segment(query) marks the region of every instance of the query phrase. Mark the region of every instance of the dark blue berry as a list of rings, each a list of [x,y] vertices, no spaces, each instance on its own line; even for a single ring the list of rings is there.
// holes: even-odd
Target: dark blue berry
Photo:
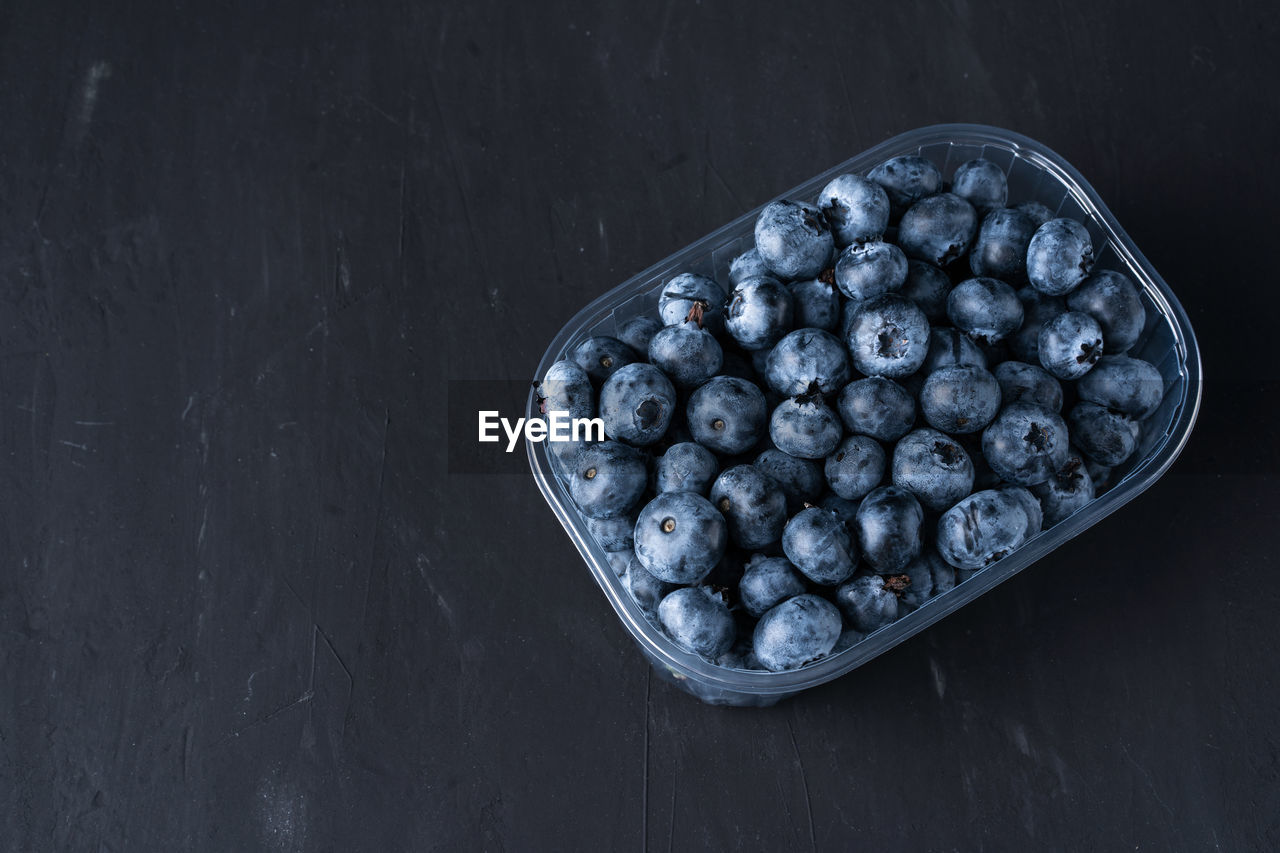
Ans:
[[[885,442],[895,441],[907,432],[915,422],[915,403],[912,397],[902,386],[891,380],[881,377],[872,377],[848,383],[841,392],[837,401],[837,409],[843,421],[851,432],[870,436]]]
[[[785,495],[777,482],[752,464],[744,464],[729,468],[722,472],[711,487],[710,496],[711,503],[724,517],[728,525],[730,541],[737,546],[750,549],[762,548],[779,540],[787,520],[787,507]]]
[[[791,329],[793,321],[793,307],[791,293],[786,287],[774,279],[759,277],[746,280],[739,284],[732,293],[726,311],[725,327],[732,338],[745,350],[764,350],[770,348]]]
[[[1005,282],[993,278],[975,277],[962,282],[954,287],[948,297],[947,314],[955,327],[980,342],[993,343],[1000,341],[1018,329],[1023,320],[1023,307],[1013,288]]]
[[[846,333],[846,341],[855,368],[868,376],[905,377],[918,370],[928,352],[929,326],[927,318],[915,304],[897,295],[887,294],[858,303]]]
[[[1158,369],[1153,365],[1143,360],[1121,355],[1108,355],[1099,359],[1095,367],[1078,382],[1077,390],[1080,400],[1092,402],[1139,420],[1146,418],[1156,411],[1163,399],[1164,381]]]
[[[686,408],[686,421],[694,440],[714,451],[730,455],[742,453],[753,447],[764,437],[768,413],[764,394],[752,383],[737,377],[719,376],[710,380],[692,393]]]
[[[942,185],[942,176],[938,169],[931,161],[916,155],[902,155],[886,161],[877,166],[868,174],[868,178],[878,184],[885,190],[891,205],[891,217],[897,219],[918,200],[939,192]]]
[[[907,277],[908,263],[903,251],[894,244],[880,241],[854,243],[846,247],[839,255],[834,268],[835,284],[846,297],[855,300],[864,300],[886,293],[900,290]]]
[[[585,447],[573,457],[569,470],[568,487],[571,496],[583,515],[592,518],[609,518],[625,514],[635,506],[643,494],[647,483],[647,471],[644,457],[635,449],[615,441],[607,441]]]
[[[1134,346],[1140,337],[1146,322],[1146,312],[1137,290],[1129,278],[1116,271],[1107,270],[1095,273],[1083,281],[1067,298],[1067,305],[1071,310],[1085,313],[1093,317],[1100,326],[1107,351],[1116,354],[1125,353]]]
[[[907,257],[925,261],[943,268],[967,252],[977,232],[978,215],[971,204],[953,193],[942,193],[919,200],[903,215],[898,234],[898,242]]]
[[[642,509],[637,520],[634,536],[636,554],[642,565],[658,579],[672,583],[685,584],[697,583],[713,569],[723,556],[727,543],[727,526],[724,518],[706,498],[691,492],[667,492],[657,496]]]
[[[639,446],[652,444],[664,437],[677,403],[675,388],[663,372],[651,364],[635,363],[618,370],[605,381],[600,393],[599,411],[607,437]]]
[[[952,365],[935,370],[926,379],[920,394],[920,410],[926,421],[936,429],[955,434],[973,433],[981,430],[995,418],[1001,403],[1000,385],[992,374],[982,367],[963,365]]]
[[[754,630],[753,641],[756,657],[768,670],[776,672],[794,669],[830,653],[839,637],[842,625],[840,612],[833,604],[813,594],[802,594],[789,599],[776,606],[763,615]]]
[[[681,442],[671,446],[655,463],[655,484],[657,492],[689,491],[704,495],[708,493],[719,471],[719,463],[712,452],[696,442]]]
[[[815,507],[809,507],[797,514],[786,524],[782,539],[783,550],[790,562],[803,574],[815,583],[830,585],[839,583],[851,575],[856,568],[858,551],[842,519],[833,512]]]
[[[805,592],[805,584],[788,560],[782,557],[768,557],[757,553],[748,562],[745,571],[739,583],[739,597],[746,612],[756,618],[785,600]]]
[[[1059,414],[1026,402],[1008,404],[984,432],[982,444],[983,454],[993,470],[1004,480],[1015,485],[1028,486],[1043,482],[1065,463],[1069,450],[1067,426]]]
[[[824,471],[828,483],[835,494],[847,500],[861,499],[879,484],[883,478],[886,466],[885,452],[876,440],[864,435],[853,435],[844,439],[832,454],[826,458]]]
[[[1088,232],[1082,224],[1070,219],[1060,218],[1048,221],[1038,228],[1029,243],[1027,257],[1027,275],[1032,286],[1045,294],[1062,296],[1076,288],[1087,276],[1093,261],[1092,243]]]
[[[970,493],[974,482],[974,466],[969,456],[957,442],[937,430],[922,428],[910,432],[897,443],[893,453],[891,472],[892,484],[911,493],[925,506],[936,511],[945,510]]]
[[[836,246],[843,247],[856,242],[878,239],[887,227],[890,211],[889,197],[879,184],[858,175],[844,174],[837,177],[827,184],[817,198],[816,204],[828,221]]]
[[[923,511],[916,497],[904,489],[890,485],[876,488],[862,500],[855,521],[858,546],[864,561],[878,574],[893,574],[900,571],[922,551],[921,526],[923,522]]]
[[[1038,350],[1040,363],[1048,372],[1061,379],[1078,379],[1086,375],[1094,366],[1104,351],[1104,343],[1100,327],[1092,317],[1081,312],[1067,311],[1048,320],[1043,324],[1038,339]]]
[[[814,278],[828,265],[834,248],[834,241],[827,221],[820,210],[806,203],[783,200],[768,203],[758,216],[754,231],[757,252],[766,267],[783,280]]]
[[[707,587],[686,587],[672,592],[663,598],[658,608],[659,621],[667,635],[681,648],[688,652],[713,659],[729,651],[733,643],[736,631],[733,618],[722,598]]]

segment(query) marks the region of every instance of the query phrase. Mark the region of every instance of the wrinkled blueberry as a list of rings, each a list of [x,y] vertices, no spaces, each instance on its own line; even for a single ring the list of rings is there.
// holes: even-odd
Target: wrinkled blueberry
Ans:
[[[842,519],[833,512],[815,507],[809,507],[797,514],[787,523],[782,536],[783,551],[792,564],[804,575],[817,584],[832,585],[839,583],[851,575],[856,568],[858,551]]]
[[[587,518],[587,527],[592,536],[606,553],[632,551],[634,543],[634,536],[635,516],[631,514],[625,514],[616,517],[601,519]]]
[[[600,392],[599,414],[604,423],[605,432],[610,438],[640,446],[649,445],[661,439],[666,431],[676,407],[676,392],[671,382],[662,371],[650,364],[636,363],[621,368],[607,379]]]
[[[900,295],[914,302],[922,311],[931,323],[939,323],[946,320],[946,300],[952,286],[951,278],[938,267],[928,262],[913,259],[908,261],[908,271],[906,280],[899,291]]]
[[[777,481],[786,496],[789,512],[794,513],[807,502],[812,503],[819,498],[825,486],[825,482],[821,468],[812,460],[797,458],[775,448],[771,448],[762,452],[753,463],[759,469]]]
[[[923,511],[916,497],[906,490],[893,485],[876,488],[863,499],[855,519],[858,547],[865,562],[878,574],[893,574],[901,570],[922,551],[921,526],[923,522]]]
[[[691,492],[667,492],[654,497],[639,513],[634,534],[635,552],[642,565],[658,579],[672,583],[687,584],[697,583],[713,569],[723,556],[727,543],[727,526],[724,518],[707,499]]]
[[[969,255],[970,267],[975,276],[996,278],[1000,280],[1022,282],[1026,277],[1026,256],[1030,241],[1038,226],[1032,219],[1023,212],[1010,208],[1003,208],[989,212],[983,220]]]
[[[695,319],[681,324],[667,326],[655,334],[650,343],[648,355],[650,361],[668,375],[675,385],[684,388],[697,387],[718,373],[723,363],[723,351],[716,338]]]
[[[985,428],[995,417],[1001,405],[1000,385],[992,374],[982,367],[963,365],[952,365],[935,370],[926,379],[920,394],[920,410],[926,421],[936,429],[949,433],[973,433]]]
[[[572,460],[567,486],[571,496],[583,515],[592,518],[607,518],[623,515],[633,508],[640,499],[647,485],[647,473],[645,459],[638,450],[615,441],[606,441],[584,447]]]
[[[1146,418],[1156,411],[1163,398],[1164,381],[1158,369],[1153,365],[1143,360],[1121,355],[1108,355],[1100,358],[1094,368],[1077,383],[1077,390],[1080,400],[1092,402],[1139,420]]]
[[[787,520],[787,508],[785,495],[777,482],[755,466],[744,464],[729,468],[722,472],[711,487],[710,501],[724,517],[728,525],[730,541],[737,546],[750,549],[762,548],[779,540]]]
[[[956,581],[956,569],[949,564],[933,549],[928,549],[925,553],[915,559],[903,570],[910,582],[900,597],[900,603],[912,609],[920,607],[929,599],[941,595],[955,587]]]
[[[959,165],[953,177],[951,191],[973,205],[975,209],[984,214],[1003,207],[1007,201],[1008,189],[1005,172],[996,164],[983,158],[978,158]]]
[[[898,441],[893,453],[891,475],[893,485],[912,493],[924,506],[937,511],[945,510],[970,493],[974,482],[974,465],[968,454],[957,442],[939,431],[928,428],[921,428],[911,432]]]
[[[907,432],[915,422],[915,403],[911,395],[898,383],[882,377],[871,377],[849,383],[841,392],[837,401],[837,409],[843,421],[851,432],[867,435],[888,442],[895,441]]]
[[[739,597],[746,612],[756,618],[785,600],[805,592],[805,584],[788,560],[782,557],[768,557],[758,553],[748,561],[746,569],[739,583]]]
[[[947,327],[935,327],[931,329],[929,346],[925,361],[920,371],[926,376],[944,367],[956,365],[986,368],[988,359],[973,339],[953,328]]]
[[[783,200],[768,203],[758,216],[754,230],[756,249],[765,266],[776,275],[786,280],[814,278],[827,266],[834,248],[834,241],[826,219],[820,210],[806,203]]]
[[[874,574],[860,574],[838,588],[836,595],[837,603],[854,629],[867,635],[892,623],[901,615],[899,596],[909,583],[909,579],[902,577],[885,577]]]
[[[1137,422],[1117,412],[1113,412],[1095,403],[1086,401],[1077,404],[1070,412],[1069,419],[1072,440],[1089,458],[1107,467],[1116,467],[1130,458],[1136,449],[1141,430]]]
[[[954,287],[948,296],[947,313],[954,326],[979,342],[992,343],[1000,341],[1018,329],[1023,320],[1023,307],[1013,288],[1001,280],[984,277],[975,277],[962,282]]]
[[[776,393],[785,396],[793,396],[808,393],[814,385],[823,394],[833,394],[849,382],[851,373],[846,349],[839,339],[830,333],[817,329],[800,329],[786,335],[770,350],[766,360],[765,377],[769,387]]]
[[[1116,354],[1126,353],[1137,342],[1145,326],[1146,318],[1145,309],[1136,288],[1128,277],[1116,271],[1104,270],[1089,276],[1067,298],[1067,305],[1071,310],[1086,313],[1097,321],[1102,331],[1107,351]]]
[[[638,356],[642,358],[647,355],[650,342],[655,334],[663,328],[663,324],[659,319],[646,314],[636,316],[625,322],[618,327],[617,337],[625,343]]]
[[[813,594],[802,594],[789,599],[771,609],[761,617],[754,630],[753,641],[756,657],[768,670],[776,672],[794,669],[830,653],[841,633],[842,622],[839,610],[831,603]]]
[[[838,415],[824,403],[820,395],[804,395],[785,399],[775,407],[770,419],[769,436],[777,448],[793,456],[808,459],[821,459],[833,452],[841,438],[843,431]]]
[[[681,442],[671,446],[655,463],[655,484],[657,492],[689,491],[704,495],[708,493],[719,471],[719,463],[712,452],[696,442]]]
[[[1064,465],[1043,483],[1031,487],[1031,491],[1037,496],[1043,511],[1043,522],[1046,527],[1053,526],[1090,502],[1095,496],[1094,484],[1080,457],[1072,453]]]
[[[1030,539],[1041,531],[1043,524],[1043,512],[1039,500],[1028,487],[1004,484],[998,487],[997,491],[1014,499],[1022,509],[1026,518],[1026,526],[1024,530],[1024,541]]]
[[[971,204],[953,193],[942,193],[919,200],[903,215],[898,234],[898,242],[906,256],[944,267],[968,251],[977,231],[979,216]]]
[[[703,307],[702,325],[716,335],[724,328],[724,306],[726,299],[725,291],[712,278],[692,273],[681,273],[665,284],[659,297],[659,313],[664,325],[675,325],[685,322],[695,304]]]
[[[601,384],[619,369],[636,361],[636,355],[627,345],[617,338],[602,336],[596,336],[583,341],[575,347],[569,358],[585,371],[594,383]]]
[[[840,497],[849,500],[862,498],[879,484],[883,478],[886,466],[885,452],[876,440],[864,435],[853,435],[844,439],[835,450],[825,461],[825,477],[833,492]]]
[[[937,167],[930,161],[923,157],[915,155],[902,155],[883,162],[870,171],[868,178],[881,186],[885,191],[891,204],[891,217],[897,219],[918,200],[939,192],[942,186],[942,177]]]
[[[734,290],[726,309],[725,327],[732,338],[745,350],[764,350],[772,346],[791,329],[793,318],[793,305],[790,291],[774,279],[759,277],[741,282]]]
[[[907,277],[908,263],[903,251],[894,244],[880,241],[854,243],[846,247],[839,255],[834,268],[835,284],[846,297],[855,300],[864,300],[886,293],[900,290]]]
[[[710,380],[692,393],[686,408],[686,420],[694,440],[714,451],[730,455],[742,453],[756,445],[764,437],[768,411],[763,393],[753,383],[737,377],[719,376]]]
[[[1029,523],[1024,507],[1014,495],[994,490],[984,490],[970,495],[945,512],[937,524],[937,547],[940,554],[947,562],[958,569],[975,570],[988,565],[1010,553],[1025,541]]]
[[[929,332],[928,320],[915,304],[895,294],[886,294],[860,303],[853,312],[846,334],[846,342],[851,354],[854,367],[868,376],[903,377],[915,372],[923,362],[928,350]]]
[[[1103,353],[1104,343],[1100,327],[1092,317],[1081,312],[1067,311],[1048,320],[1043,324],[1038,339],[1039,360],[1042,366],[1053,375],[1061,379],[1079,379],[1090,371]]]
[[[791,294],[793,306],[793,322],[796,328],[813,328],[831,331],[839,328],[840,312],[840,299],[833,284],[820,278],[795,281],[788,286]]]
[[[1030,486],[1047,480],[1066,460],[1069,451],[1067,427],[1060,415],[1027,402],[1008,404],[984,432],[982,444],[983,454],[993,470],[1003,479],[1015,485]]]
[[[667,634],[681,649],[706,658],[717,658],[731,648],[735,635],[735,626],[733,618],[721,597],[707,587],[687,587],[670,592],[658,606],[658,620]]]
[[[1058,380],[1037,364],[1032,364],[1016,361],[1004,361],[996,366],[994,375],[1000,386],[1001,398],[1004,404],[1025,401],[1054,412],[1060,412],[1063,404],[1063,390]]]
[[[1018,300],[1022,303],[1024,312],[1022,326],[1008,338],[1011,350],[1018,359],[1033,364],[1039,364],[1039,335],[1044,322],[1067,311],[1065,300],[1061,297],[1044,295],[1033,287],[1027,286],[1017,291]]]
[[[1082,224],[1070,219],[1060,218],[1048,221],[1037,229],[1029,244],[1026,263],[1028,279],[1037,290],[1050,295],[1065,295],[1078,286],[1088,274],[1093,261],[1092,243],[1088,232]]]
[[[889,197],[880,185],[866,178],[851,174],[844,174],[837,177],[827,184],[818,197],[816,203],[829,223],[836,246],[843,247],[856,242],[878,239],[884,232],[888,222],[890,210]]]

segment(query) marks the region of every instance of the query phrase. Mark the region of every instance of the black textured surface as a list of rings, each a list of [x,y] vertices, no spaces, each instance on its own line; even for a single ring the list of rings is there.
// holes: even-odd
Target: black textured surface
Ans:
[[[1274,340],[1262,331],[1280,308],[1271,256],[1277,191],[1277,12],[1273,4],[1154,4],[1144,12],[1088,1],[1014,13],[975,3],[832,5],[821,11],[773,4],[614,4],[592,11],[532,6],[322,3],[76,6],[22,0],[0,4],[0,847],[19,850],[851,849],[1275,849],[1280,843],[1275,521],[1278,503]],[[1189,309],[1210,376],[1199,426],[1177,466],[1143,497],[991,594],[854,674],[767,711],[706,708],[652,676],[527,475],[446,475],[446,378],[526,379],[555,331],[590,298],[772,195],[899,131],[956,119],[1006,126],[1047,142],[1088,177]]]

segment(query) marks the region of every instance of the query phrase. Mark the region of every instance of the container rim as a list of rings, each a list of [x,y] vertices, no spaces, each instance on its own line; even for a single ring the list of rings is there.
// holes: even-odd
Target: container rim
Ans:
[[[529,464],[538,487],[583,557],[621,621],[651,659],[664,665],[676,679],[690,678],[715,689],[760,696],[789,695],[840,677],[903,641],[996,586],[1141,494],[1171,466],[1186,444],[1200,408],[1202,393],[1202,366],[1198,346],[1188,316],[1171,289],[1129,237],[1092,185],[1066,160],[1044,144],[1016,132],[982,124],[952,123],[926,126],[894,136],[769,200],[794,197],[807,191],[809,185],[847,171],[859,173],[892,156],[914,153],[924,146],[946,144],[1002,147],[1055,177],[1077,204],[1100,225],[1113,249],[1169,321],[1184,381],[1169,424],[1149,453],[1112,488],[1080,512],[1027,541],[1012,554],[847,649],[796,670],[775,673],[724,668],[682,650],[649,621],[610,567],[607,556],[586,530],[585,522],[554,476],[544,445],[526,441]],[[551,342],[536,371],[540,378],[583,330],[605,318],[631,292],[670,268],[698,257],[757,216],[763,204],[643,270],[592,301],[569,320]],[[525,416],[537,416],[536,395],[531,389]]]

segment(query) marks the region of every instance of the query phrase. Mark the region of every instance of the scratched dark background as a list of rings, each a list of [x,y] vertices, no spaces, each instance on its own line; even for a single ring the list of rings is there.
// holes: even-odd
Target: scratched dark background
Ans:
[[[0,9],[0,848],[18,850],[852,849],[1274,849],[1280,846],[1280,754],[1275,516],[1278,504],[1274,339],[1277,170],[1278,16],[1274,3],[1170,3],[1129,11],[1095,0],[1004,12],[976,3],[601,5],[591,10],[477,3],[83,4],[8,0]],[[1179,464],[1145,496],[998,590],[852,675],[767,711],[706,708],[652,676],[527,475],[448,476],[444,446],[447,378],[527,379],[555,331],[588,299],[774,194],[891,135],[923,124],[961,120],[1008,126],[1049,143],[1087,174],[1190,311],[1210,376],[1200,423]]]

